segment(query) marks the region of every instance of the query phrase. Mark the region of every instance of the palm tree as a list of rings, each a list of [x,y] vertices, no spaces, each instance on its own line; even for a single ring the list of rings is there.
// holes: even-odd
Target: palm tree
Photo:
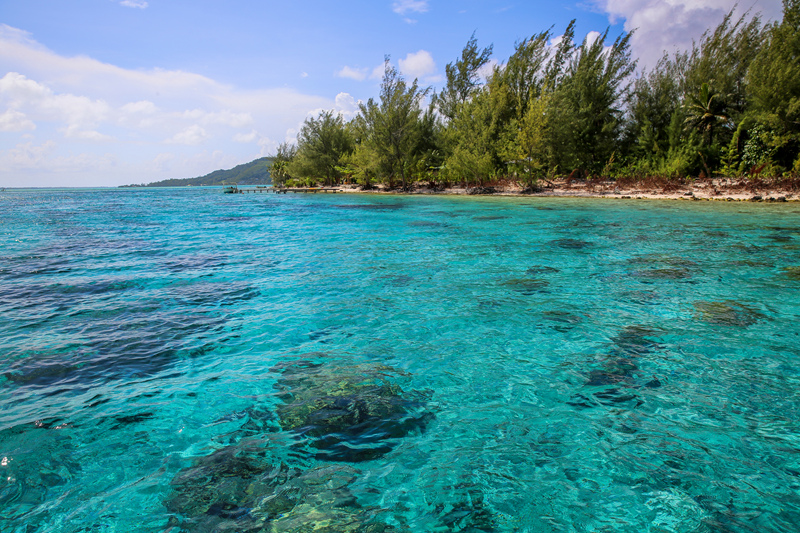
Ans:
[[[699,131],[703,136],[704,144],[709,145],[713,142],[713,137],[715,126],[719,124],[725,126],[733,123],[727,113],[727,105],[720,95],[711,89],[708,83],[703,83],[697,95],[690,95],[684,105],[687,115],[685,122],[688,126]]]

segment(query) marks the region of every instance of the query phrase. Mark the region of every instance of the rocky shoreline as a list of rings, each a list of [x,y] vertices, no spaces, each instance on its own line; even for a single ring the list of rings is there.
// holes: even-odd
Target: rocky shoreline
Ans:
[[[339,192],[356,193],[389,194],[471,195],[541,197],[568,197],[591,198],[711,201],[789,202],[800,201],[800,191],[794,188],[778,187],[757,183],[720,178],[711,180],[699,180],[650,184],[645,182],[629,184],[616,181],[598,181],[590,180],[578,181],[560,180],[540,182],[539,187],[526,189],[515,183],[501,182],[478,187],[454,187],[440,188],[425,186],[416,186],[409,190],[387,188],[382,186],[366,189],[356,185],[341,185],[336,188]]]

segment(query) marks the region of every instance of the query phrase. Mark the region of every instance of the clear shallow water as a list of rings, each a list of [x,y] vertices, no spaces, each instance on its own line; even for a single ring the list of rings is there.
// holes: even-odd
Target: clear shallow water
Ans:
[[[331,195],[222,195],[218,189],[15,191],[0,194],[0,347],[0,531],[363,531],[788,532],[800,529],[800,268],[800,208],[790,205],[585,200]]]

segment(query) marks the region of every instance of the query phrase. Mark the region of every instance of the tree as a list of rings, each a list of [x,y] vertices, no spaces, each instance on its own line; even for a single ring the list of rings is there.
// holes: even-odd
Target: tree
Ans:
[[[734,122],[738,122],[738,115],[744,112],[747,103],[746,90],[747,73],[753,60],[758,54],[764,38],[760,17],[756,16],[746,22],[747,12],[734,22],[732,10],[713,31],[707,31],[701,39],[699,45],[695,45],[689,55],[683,90],[685,94],[698,95],[704,83],[715,89],[719,101],[724,104]]]
[[[429,89],[419,89],[417,79],[409,86],[387,57],[385,61],[384,72],[380,93],[380,104],[371,98],[366,102],[359,105],[360,115],[364,125],[364,137],[362,141],[366,148],[374,153],[377,164],[377,171],[380,176],[386,178],[390,187],[394,184],[395,179],[399,177],[404,189],[408,189],[410,174],[417,165],[417,160],[420,156],[419,144],[423,136],[423,123],[421,119],[421,104]]]
[[[331,111],[323,111],[316,117],[309,117],[305,120],[298,136],[297,154],[287,168],[292,175],[310,180],[316,180],[321,178],[325,185],[335,185],[339,180],[342,174],[338,168],[341,164],[342,159],[353,151],[353,140],[346,128],[342,116]]]
[[[636,157],[651,160],[661,158],[670,149],[670,126],[673,116],[682,103],[683,76],[688,58],[687,54],[677,54],[672,57],[665,54],[650,72],[645,72],[634,81],[628,106],[628,121],[626,125],[627,149]]]
[[[502,117],[501,110],[507,107],[504,101],[506,93],[496,91],[482,90],[471,100],[462,105],[445,134],[450,151],[445,161],[445,171],[450,180],[458,182],[465,180],[467,188],[471,182],[479,186],[495,172],[499,165],[498,144],[502,126]]]
[[[448,120],[453,120],[459,111],[460,106],[464,105],[474,94],[479,87],[480,81],[480,71],[488,63],[494,46],[490,45],[482,50],[478,49],[477,41],[474,32],[462,51],[461,58],[454,63],[448,63],[445,68],[447,80],[446,86],[440,94],[435,96],[434,102],[441,114]]]
[[[774,138],[776,162],[786,167],[791,167],[794,162],[795,170],[800,170],[800,87],[800,0],[783,0],[783,20],[768,27],[766,34],[767,40],[753,61],[747,74],[747,84],[753,115],[757,121],[775,132]]]
[[[272,162],[270,169],[270,173],[274,186],[282,186],[291,176],[288,170],[289,165],[295,157],[296,151],[296,146],[284,142],[278,145],[277,150]]]
[[[509,164],[510,169],[514,170],[520,182],[529,187],[534,186],[540,177],[544,176],[552,161],[551,146],[549,142],[549,137],[551,133],[549,111],[551,103],[551,95],[544,94],[529,104],[525,115],[520,122],[519,132],[510,148],[504,155]]]
[[[725,102],[707,83],[703,83],[698,94],[689,95],[684,105],[687,117],[685,123],[702,134],[705,145],[712,145],[714,138],[714,131],[717,126],[728,127],[733,124],[727,112],[727,106]]]
[[[629,78],[637,63],[631,59],[629,44],[632,33],[619,36],[610,47],[606,47],[607,31],[592,41],[588,35],[571,59],[562,82],[554,92],[551,142],[556,163],[563,169],[578,169],[588,172],[597,172],[605,166],[618,146],[622,122],[622,105],[627,95]]]

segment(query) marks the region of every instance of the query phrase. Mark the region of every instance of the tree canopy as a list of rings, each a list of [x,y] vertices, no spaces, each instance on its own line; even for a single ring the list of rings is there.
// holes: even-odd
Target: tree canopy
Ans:
[[[800,0],[783,0],[783,19],[764,26],[758,16],[727,14],[717,27],[709,29],[690,51],[666,54],[649,70],[639,71],[630,51],[631,32],[615,36],[593,32],[577,45],[573,20],[557,38],[552,28],[519,40],[506,61],[493,60],[493,44],[481,48],[473,32],[458,58],[445,67],[446,81],[438,95],[415,80],[407,81],[386,57],[379,96],[360,104],[357,116],[349,121],[328,110],[306,120],[297,139],[296,154],[284,146],[272,164],[274,179],[293,178],[329,184],[352,179],[367,187],[376,183],[407,189],[419,180],[433,185],[456,183],[477,187],[497,179],[516,181],[529,188],[547,176],[607,177],[659,175],[663,177],[777,175],[800,172]]]

